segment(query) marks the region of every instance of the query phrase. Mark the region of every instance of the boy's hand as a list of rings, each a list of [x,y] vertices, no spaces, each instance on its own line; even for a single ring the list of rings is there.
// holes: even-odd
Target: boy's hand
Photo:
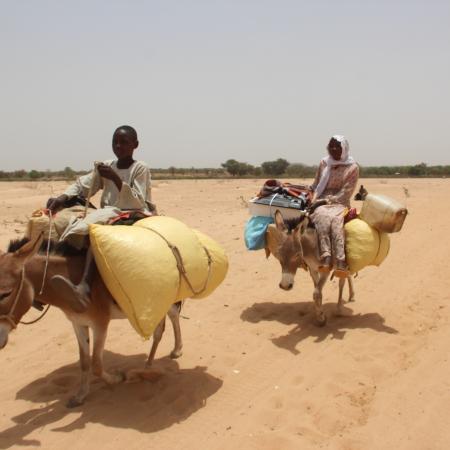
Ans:
[[[108,179],[115,183],[115,184],[120,192],[122,185],[122,181],[116,172],[110,166],[103,164],[97,164],[97,169],[101,177]]]
[[[52,198],[48,199],[46,207],[50,210],[52,214],[54,214],[64,208],[64,206],[68,199],[68,195],[63,194],[56,198]]]

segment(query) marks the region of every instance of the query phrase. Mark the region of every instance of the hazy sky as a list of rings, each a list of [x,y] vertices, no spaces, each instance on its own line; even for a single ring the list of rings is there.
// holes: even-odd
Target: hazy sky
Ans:
[[[292,162],[317,163],[324,153],[330,135],[340,132],[348,137],[354,158],[363,165],[415,164],[423,161],[432,164],[450,164],[450,0],[397,1],[285,0],[124,1],[106,0],[0,0],[0,49],[2,60],[0,74],[1,170],[24,169],[90,168],[94,160],[112,158],[110,141],[114,128],[125,123],[136,127],[141,143],[137,158],[147,161],[151,167],[216,167],[231,157],[254,164],[282,156]]]

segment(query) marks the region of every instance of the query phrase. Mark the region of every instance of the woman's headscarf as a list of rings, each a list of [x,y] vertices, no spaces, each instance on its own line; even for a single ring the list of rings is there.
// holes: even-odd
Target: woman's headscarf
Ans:
[[[341,144],[342,152],[340,160],[336,160],[330,155],[323,158],[321,162],[325,162],[326,165],[323,171],[315,192],[316,197],[320,197],[327,185],[329,180],[331,171],[331,167],[341,165],[350,165],[356,162],[349,154],[349,145],[348,141],[344,136],[340,135],[335,135],[331,137]]]

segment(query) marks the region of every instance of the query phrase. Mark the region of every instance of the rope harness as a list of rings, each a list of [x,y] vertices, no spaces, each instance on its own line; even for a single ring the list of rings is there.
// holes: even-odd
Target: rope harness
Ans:
[[[13,319],[15,319],[13,314],[16,307],[21,294],[22,293],[25,276],[25,267],[23,267],[21,273],[21,275],[19,285],[17,290],[16,295],[11,308],[8,314],[0,316],[0,320],[5,320],[9,322],[13,329],[17,328],[17,322]]]
[[[90,185],[84,208],[83,217],[86,217],[89,209],[90,201],[93,195],[93,191],[95,183],[97,180],[98,173],[97,168],[100,163],[101,162],[94,162],[94,166],[93,175],[92,181]]]
[[[20,279],[19,286],[15,298],[8,314],[4,315],[0,315],[0,320],[7,320],[14,330],[17,328],[18,323],[26,325],[30,325],[35,323],[41,320],[47,313],[50,307],[49,303],[39,317],[31,321],[21,321],[17,322],[15,321],[14,312],[23,289],[24,282],[25,278],[25,266],[23,266]],[[49,238],[47,242],[46,257],[43,276],[40,290],[38,295],[42,295],[45,285],[47,274],[49,260],[51,241],[50,237],[52,232],[53,224],[53,216],[50,210],[48,211],[49,219]]]
[[[207,248],[203,246],[202,247],[204,250],[208,260],[208,274],[205,282],[201,290],[195,290],[192,284],[187,276],[187,272],[183,262],[182,256],[178,248],[174,245],[166,238],[162,234],[155,230],[151,228],[146,228],[161,237],[166,243],[172,252],[176,261],[178,271],[180,275],[179,284],[181,284],[181,279],[183,278],[191,291],[192,291],[193,295],[199,295],[203,293],[206,289],[208,285],[210,279],[212,268],[212,258]]]

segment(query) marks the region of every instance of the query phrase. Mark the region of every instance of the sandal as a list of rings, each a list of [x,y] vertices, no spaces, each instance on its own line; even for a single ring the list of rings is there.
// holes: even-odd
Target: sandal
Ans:
[[[331,271],[332,265],[332,261],[330,256],[323,257],[321,265],[317,269],[319,273],[328,273]]]
[[[350,274],[348,267],[345,261],[336,261],[336,268],[333,273],[333,276],[335,276],[339,278],[346,278],[351,275]]]

